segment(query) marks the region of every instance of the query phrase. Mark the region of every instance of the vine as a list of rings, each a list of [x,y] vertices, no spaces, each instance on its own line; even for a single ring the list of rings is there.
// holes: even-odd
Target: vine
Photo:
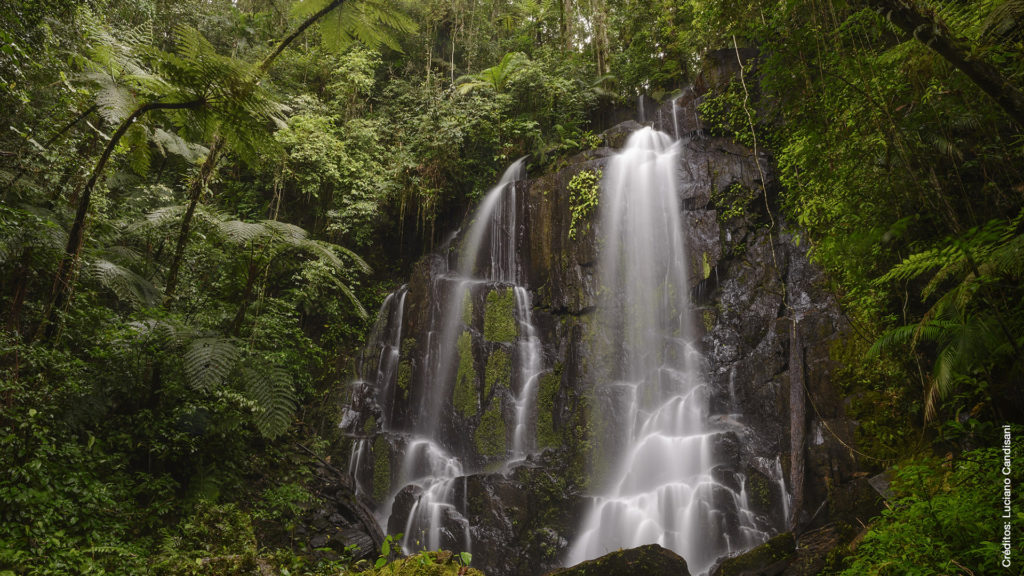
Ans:
[[[575,240],[582,226],[583,233],[590,232],[590,217],[598,205],[599,201],[599,186],[603,174],[601,170],[582,170],[573,176],[567,186],[570,196],[570,203],[571,219],[569,233],[569,238]]]

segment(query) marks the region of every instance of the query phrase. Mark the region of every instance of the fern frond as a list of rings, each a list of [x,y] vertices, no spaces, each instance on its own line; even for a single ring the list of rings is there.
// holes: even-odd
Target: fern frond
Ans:
[[[205,337],[197,339],[190,343],[184,354],[183,361],[184,371],[189,385],[199,390],[211,390],[221,385],[235,367],[240,356],[240,351],[231,339],[215,337]]]
[[[337,278],[332,276],[332,280],[342,293],[349,301],[353,306],[358,316],[362,319],[367,319],[369,316],[368,312],[348,285],[347,285]]]
[[[297,402],[294,391],[294,386],[290,374],[282,368],[275,367],[268,369],[259,369],[247,368],[242,371],[249,397],[255,404],[254,418],[257,428],[264,437],[271,439],[278,437],[287,430],[294,415]]]
[[[126,87],[118,83],[106,73],[97,73],[87,76],[98,84],[98,89],[95,99],[100,115],[110,124],[116,126],[126,119],[139,104],[133,93]]]
[[[179,221],[186,210],[186,205],[172,205],[159,208],[147,214],[143,222],[152,227],[157,228]]]
[[[164,320],[150,318],[139,321],[133,321],[128,324],[141,339],[152,339],[162,347],[176,350],[180,348],[194,336],[194,331],[188,328],[183,328]]]
[[[149,134],[145,126],[140,123],[135,123],[127,131],[121,141],[121,143],[129,148],[129,164],[133,172],[140,176],[145,176],[148,172],[151,162],[151,150],[149,144]]]
[[[194,162],[205,156],[209,153],[209,149],[201,145],[188,142],[176,134],[157,128],[152,135],[152,142],[157,146],[161,153],[165,156],[169,153],[179,156],[190,162]]]
[[[270,232],[264,224],[260,222],[247,222],[239,220],[230,220],[226,221],[215,221],[216,227],[219,233],[230,241],[240,244],[244,244],[259,240],[268,236]]]
[[[119,300],[125,301],[137,306],[151,306],[159,300],[160,292],[152,283],[127,268],[118,265],[108,260],[98,259],[91,262],[85,269],[88,276],[97,280],[101,285],[114,293]]]
[[[304,229],[296,225],[275,220],[264,220],[259,223],[277,237],[287,243],[298,245],[306,241],[308,237],[308,232]]]
[[[399,34],[413,33],[417,27],[415,21],[402,11],[399,2],[392,0],[352,0],[342,4],[321,18],[320,23],[321,37],[326,47],[337,52],[342,51],[357,41],[371,49],[378,49],[383,45],[400,52],[401,48],[397,38]],[[332,0],[299,0],[292,9],[292,15],[297,18],[305,19],[318,12],[329,4]]]

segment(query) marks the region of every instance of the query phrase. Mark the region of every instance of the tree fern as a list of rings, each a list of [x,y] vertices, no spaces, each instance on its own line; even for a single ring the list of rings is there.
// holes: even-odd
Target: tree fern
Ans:
[[[278,367],[262,368],[246,368],[242,371],[249,397],[256,405],[254,414],[256,426],[263,436],[273,439],[285,432],[294,416],[296,401],[292,379],[288,372]]]
[[[115,294],[119,300],[128,302],[137,307],[151,306],[159,301],[160,291],[150,282],[129,269],[104,259],[97,259],[88,263],[85,269],[86,274],[97,281],[101,285]]]
[[[926,419],[935,417],[937,404],[951,393],[962,378],[978,370],[986,370],[997,363],[1018,356],[1020,347],[1020,302],[1008,303],[1001,298],[1002,286],[1019,284],[1024,268],[1021,262],[1024,255],[1024,237],[1019,233],[1024,216],[1024,210],[1013,220],[994,220],[959,237],[947,238],[940,246],[914,254],[895,266],[875,283],[911,280],[931,274],[921,293],[924,300],[939,296],[917,323],[892,329],[884,333],[869,350],[871,355],[903,347],[915,350],[921,341],[934,343],[937,350],[925,394]]]
[[[183,356],[183,368],[188,382],[191,387],[202,390],[210,390],[219,387],[227,378],[235,366],[240,356],[240,351],[232,339],[217,337],[203,337],[192,341],[187,347]]]
[[[320,31],[322,40],[329,49],[339,52],[347,48],[355,42],[359,42],[368,48],[375,49],[386,46],[396,51],[402,51],[396,35],[410,33],[416,30],[416,23],[400,9],[399,3],[394,0],[351,0],[342,3],[320,19]],[[330,5],[333,0],[301,0],[292,7],[292,15],[297,18],[309,18]]]
[[[462,76],[456,80],[459,93],[464,94],[479,88],[488,87],[499,93],[504,92],[511,77],[529,61],[525,55],[519,52],[512,52],[506,54],[497,65],[474,74]]]

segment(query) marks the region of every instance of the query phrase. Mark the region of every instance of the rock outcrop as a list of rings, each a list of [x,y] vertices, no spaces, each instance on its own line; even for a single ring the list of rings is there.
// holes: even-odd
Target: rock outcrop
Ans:
[[[481,283],[468,287],[461,312],[464,329],[456,344],[459,360],[454,384],[438,387],[429,368],[435,331],[430,322],[453,288],[450,276],[458,251],[450,249],[424,257],[416,266],[397,311],[387,309],[384,333],[367,356],[380,355],[380,341],[394,340],[396,359],[387,394],[364,383],[355,385],[344,428],[351,440],[344,454],[360,461],[353,469],[366,497],[376,498],[379,512],[390,514],[389,531],[400,531],[422,492],[403,485],[397,471],[408,447],[409,435],[429,401],[439,408],[442,443],[463,462],[467,472],[454,484],[451,510],[445,512],[442,546],[457,548],[468,533],[476,567],[493,576],[540,574],[559,567],[576,532],[586,496],[601,480],[610,465],[592,445],[603,438],[593,379],[600,358],[591,353],[595,342],[594,311],[599,290],[596,269],[601,225],[595,211],[573,224],[574,199],[569,185],[581,171],[602,172],[615,149],[607,146],[573,157],[559,170],[516,184],[518,226],[511,233],[518,257],[520,282],[529,292],[541,356],[535,409],[527,424],[536,429],[536,451],[527,459],[509,466],[507,459],[515,418],[516,369],[523,353],[517,342],[517,320],[511,285]],[[689,251],[691,298],[703,329],[701,343],[706,360],[711,423],[727,433],[715,448],[724,464],[714,471],[718,482],[744,491],[759,525],[768,535],[815,528],[844,513],[831,497],[849,490],[857,468],[850,447],[855,423],[844,416],[842,396],[831,384],[830,348],[847,325],[805,248],[779,214],[769,158],[726,139],[701,135],[698,118],[680,120],[678,108],[670,127],[682,136],[678,174]],[[618,146],[639,124],[630,122],[605,132],[604,143]],[[794,446],[800,452],[804,473],[792,473]],[[790,413],[794,393],[805,400],[806,409]],[[697,106],[696,96],[677,99],[671,106]],[[800,484],[801,497],[794,510],[793,482]],[[673,107],[657,114],[663,124]]]

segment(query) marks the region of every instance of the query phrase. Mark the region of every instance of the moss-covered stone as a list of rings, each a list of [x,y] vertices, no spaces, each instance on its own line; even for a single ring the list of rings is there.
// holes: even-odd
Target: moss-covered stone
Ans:
[[[504,456],[507,451],[507,440],[506,425],[502,416],[500,406],[497,401],[492,401],[489,407],[484,413],[474,435],[474,440],[478,453],[483,456],[494,457]]]
[[[502,386],[507,388],[511,388],[511,362],[508,354],[503,349],[494,349],[488,357],[485,372],[484,399],[489,398],[496,386]]]
[[[407,400],[413,372],[410,362],[407,360],[402,360],[399,364],[397,372],[397,381],[398,397],[403,400]]]
[[[391,475],[390,446],[383,436],[378,436],[373,444],[372,449],[374,459],[373,480],[373,495],[375,499],[379,501],[384,499],[390,492]]]
[[[371,414],[365,421],[363,427],[363,434],[370,435],[376,432],[377,426],[376,418]]]
[[[773,486],[770,480],[759,472],[751,471],[747,476],[745,486],[748,496],[754,506],[762,510],[767,510],[771,503]]]
[[[493,342],[512,342],[516,340],[518,329],[515,317],[515,295],[513,290],[509,289],[493,290],[487,294],[485,306],[484,329],[484,336],[486,340]]]
[[[423,552],[404,558],[400,558],[380,568],[372,569],[358,573],[359,576],[484,576],[483,572],[471,567],[464,566],[460,560],[460,556],[449,551],[440,550],[429,552]]]
[[[478,411],[478,390],[472,352],[472,338],[469,332],[462,332],[457,341],[457,349],[459,356],[459,362],[457,376],[453,394],[453,405],[458,413],[467,418],[476,415]]]
[[[712,331],[717,321],[715,310],[707,309],[702,310],[702,321],[705,328],[708,332]]]
[[[793,534],[787,532],[774,537],[763,544],[743,554],[726,560],[713,572],[713,576],[753,576],[763,574],[779,574],[795,557],[796,543]]]
[[[473,319],[473,304],[471,292],[467,290],[464,296],[462,305],[463,309],[462,316],[462,322],[468,326],[472,325]]]
[[[555,409],[555,399],[561,385],[561,366],[559,363],[552,371],[545,374],[541,377],[537,394],[537,448],[558,447],[561,443],[561,439],[555,429],[554,415]]]
[[[626,575],[649,576],[690,576],[686,561],[674,552],[654,543],[645,546],[612,552],[596,559],[584,562],[571,567],[551,572],[546,576],[622,576]]]

